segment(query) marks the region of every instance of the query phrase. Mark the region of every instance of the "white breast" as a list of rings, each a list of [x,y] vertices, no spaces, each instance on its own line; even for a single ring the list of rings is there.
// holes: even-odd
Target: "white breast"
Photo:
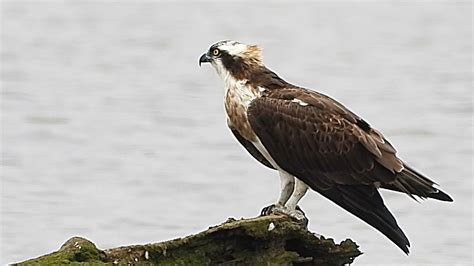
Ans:
[[[234,98],[233,100],[237,103],[243,105],[246,111],[248,107],[252,100],[260,96],[262,89],[254,89],[248,84],[248,80],[242,79],[244,80],[238,80],[233,77],[225,68],[220,60],[215,60],[212,64],[221,78],[224,82],[225,93],[226,97],[231,89]]]
[[[252,89],[247,80],[237,80],[231,76],[229,74],[224,80],[226,95],[230,90],[235,98],[233,100],[241,105],[247,110],[251,102],[258,97],[260,97],[260,91]]]

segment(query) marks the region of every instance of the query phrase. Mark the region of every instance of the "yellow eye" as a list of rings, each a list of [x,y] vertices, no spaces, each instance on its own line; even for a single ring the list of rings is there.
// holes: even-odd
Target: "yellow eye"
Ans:
[[[220,50],[218,49],[214,49],[212,52],[212,53],[214,56],[218,56],[220,54]]]

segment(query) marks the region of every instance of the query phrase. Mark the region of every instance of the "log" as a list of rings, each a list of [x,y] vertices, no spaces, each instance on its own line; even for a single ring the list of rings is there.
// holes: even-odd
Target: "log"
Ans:
[[[349,238],[336,245],[333,239],[328,239],[310,232],[305,226],[285,216],[270,215],[256,218],[235,220],[231,217],[225,222],[197,234],[164,242],[140,245],[134,245],[101,250],[97,248],[95,244],[88,240],[80,237],[74,237],[66,241],[58,251],[33,259],[18,263],[13,265],[42,265],[75,264],[82,263],[86,264],[151,265],[249,265],[273,264],[280,265],[337,265],[350,264],[358,256],[362,254],[355,243]]]

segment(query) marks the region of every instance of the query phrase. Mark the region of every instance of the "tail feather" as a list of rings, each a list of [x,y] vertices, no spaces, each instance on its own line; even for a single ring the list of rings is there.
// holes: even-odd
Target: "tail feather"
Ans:
[[[408,254],[410,245],[409,241],[404,233],[398,225],[394,217],[386,207],[380,195],[375,187],[371,186],[356,186],[338,185],[328,190],[314,189],[335,203],[364,221],[375,228],[387,237],[405,253]]]
[[[404,164],[404,169],[399,174],[398,172],[397,177],[394,182],[384,184],[380,187],[387,189],[405,193],[415,200],[414,195],[422,199],[429,198],[437,199],[438,200],[452,202],[453,200],[449,195],[434,186],[437,185],[435,182],[424,176],[410,167]]]

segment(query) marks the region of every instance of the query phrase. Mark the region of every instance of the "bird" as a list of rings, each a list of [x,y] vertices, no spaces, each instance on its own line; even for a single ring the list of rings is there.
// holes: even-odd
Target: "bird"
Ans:
[[[396,150],[383,134],[342,104],[325,94],[289,83],[263,64],[261,48],[257,45],[246,44],[231,40],[214,43],[199,59],[199,67],[203,63],[210,63],[224,83],[224,103],[228,127],[241,145],[258,161],[265,166],[278,172],[281,183],[281,191],[277,202],[262,209],[262,215],[285,214],[297,220],[306,220],[306,215],[297,204],[310,188],[359,218],[382,233],[408,255],[410,242],[385,204],[380,193],[381,188],[403,193],[416,200],[430,198],[442,201],[453,202],[449,195],[437,188],[438,184],[414,169],[397,157]]]

